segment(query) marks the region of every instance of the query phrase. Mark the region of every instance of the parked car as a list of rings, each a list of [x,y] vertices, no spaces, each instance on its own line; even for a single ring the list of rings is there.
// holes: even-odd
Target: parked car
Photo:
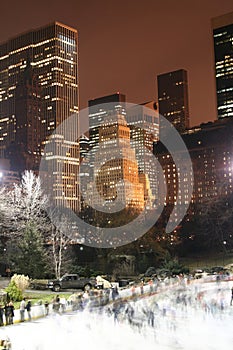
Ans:
[[[206,270],[199,269],[195,269],[197,270],[194,270],[192,274],[194,275],[192,276],[196,279],[199,279],[207,276],[207,274]]]
[[[81,277],[77,274],[64,274],[60,279],[54,280],[49,280],[48,283],[48,288],[53,290],[54,291],[59,292],[60,290],[69,289],[81,289],[85,291],[97,286],[96,278],[91,278]]]

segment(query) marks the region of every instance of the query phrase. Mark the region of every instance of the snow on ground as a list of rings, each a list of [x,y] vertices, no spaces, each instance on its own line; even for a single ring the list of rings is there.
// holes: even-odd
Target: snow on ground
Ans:
[[[91,311],[87,309],[73,313],[60,315],[54,314],[36,321],[23,323],[0,328],[0,338],[8,336],[12,343],[12,350],[65,350],[89,349],[102,350],[117,350],[121,349],[128,350],[151,348],[159,350],[177,349],[198,350],[231,350],[233,345],[233,308],[230,304],[232,282],[208,283],[202,283],[198,281],[185,287],[179,286],[169,286],[159,290],[157,294],[122,304],[116,321],[114,321],[113,305]],[[154,326],[148,325],[148,310],[153,310],[154,320]],[[134,310],[131,325],[128,321],[126,309]]]

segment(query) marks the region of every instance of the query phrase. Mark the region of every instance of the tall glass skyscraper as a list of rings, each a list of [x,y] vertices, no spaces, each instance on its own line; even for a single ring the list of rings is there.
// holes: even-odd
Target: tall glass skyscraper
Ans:
[[[217,96],[217,105],[218,119],[233,116],[233,12],[222,16],[217,17],[212,19],[212,24],[214,43],[215,65],[216,84]]]
[[[17,135],[23,134],[21,129],[26,127],[28,140],[32,139],[34,148],[30,147],[30,152],[38,156],[38,149],[43,154],[44,147],[48,142],[49,137],[59,125],[71,115],[78,113],[79,96],[78,98],[78,34],[76,30],[60,23],[56,22],[38,29],[32,30],[18,36],[0,45],[0,156],[4,157],[7,149],[23,138]],[[57,146],[53,147],[53,151],[45,155],[48,162],[47,169],[53,188],[53,197],[57,203],[61,204],[65,201],[75,210],[78,206],[77,174],[79,162],[78,143],[70,141],[78,131],[72,128],[68,131],[70,135],[68,142],[63,135],[56,135]],[[27,71],[31,74],[30,79],[23,79]],[[22,102],[30,101],[30,99],[38,102],[24,103],[24,108]],[[40,136],[35,140],[32,136],[36,133]],[[22,86],[22,82],[27,83],[26,88]]]

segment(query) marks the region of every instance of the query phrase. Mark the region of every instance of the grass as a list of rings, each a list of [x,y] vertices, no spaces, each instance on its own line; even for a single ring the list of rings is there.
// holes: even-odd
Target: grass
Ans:
[[[68,299],[71,294],[74,294],[72,293],[61,294],[59,293],[50,292],[46,293],[41,293],[32,291],[28,291],[23,293],[23,296],[26,297],[26,300],[31,300],[32,306],[38,304],[44,304],[45,302],[46,301],[50,303],[51,303],[54,298],[57,294],[59,294],[59,297],[62,298]],[[20,301],[18,302],[14,302],[14,305],[15,309],[19,309],[20,305]]]
[[[72,293],[63,293],[65,294],[60,293],[56,293],[48,289],[47,290],[43,289],[43,291],[37,290],[31,289],[33,290],[28,290],[23,292],[23,297],[27,298],[25,299],[27,300],[31,300],[32,305],[40,304],[44,304],[45,302],[46,301],[50,303],[52,302],[55,296],[59,294],[60,298],[63,298],[68,299],[70,295],[74,294]],[[10,280],[10,279],[1,277],[0,280],[0,289],[4,291]],[[15,301],[14,304],[15,309],[18,309],[20,305],[20,301]],[[42,284],[46,284],[44,279],[43,280],[38,281],[42,283]]]

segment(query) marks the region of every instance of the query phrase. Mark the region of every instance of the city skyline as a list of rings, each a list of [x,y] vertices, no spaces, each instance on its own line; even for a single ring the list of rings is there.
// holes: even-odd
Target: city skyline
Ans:
[[[1,19],[0,43],[32,28],[36,28],[57,20],[78,29],[79,33],[80,109],[87,107],[88,100],[113,93],[119,91],[127,96],[127,102],[140,103],[150,100],[157,100],[157,86],[156,81],[157,75],[178,69],[184,69],[188,70],[189,90],[190,120],[191,126],[217,119],[216,105],[213,44],[211,28],[211,18],[233,11],[232,2],[226,0],[222,2],[207,0],[203,2],[187,3],[182,0],[175,3],[168,1],[161,3],[148,0],[134,3],[130,1],[118,1],[117,6],[103,0],[97,2],[91,1],[87,4],[69,0],[65,8],[62,2],[55,2],[35,4],[33,6],[26,0],[19,4],[15,3],[10,10],[4,3],[2,13],[5,17]],[[9,17],[12,21],[9,27]]]

